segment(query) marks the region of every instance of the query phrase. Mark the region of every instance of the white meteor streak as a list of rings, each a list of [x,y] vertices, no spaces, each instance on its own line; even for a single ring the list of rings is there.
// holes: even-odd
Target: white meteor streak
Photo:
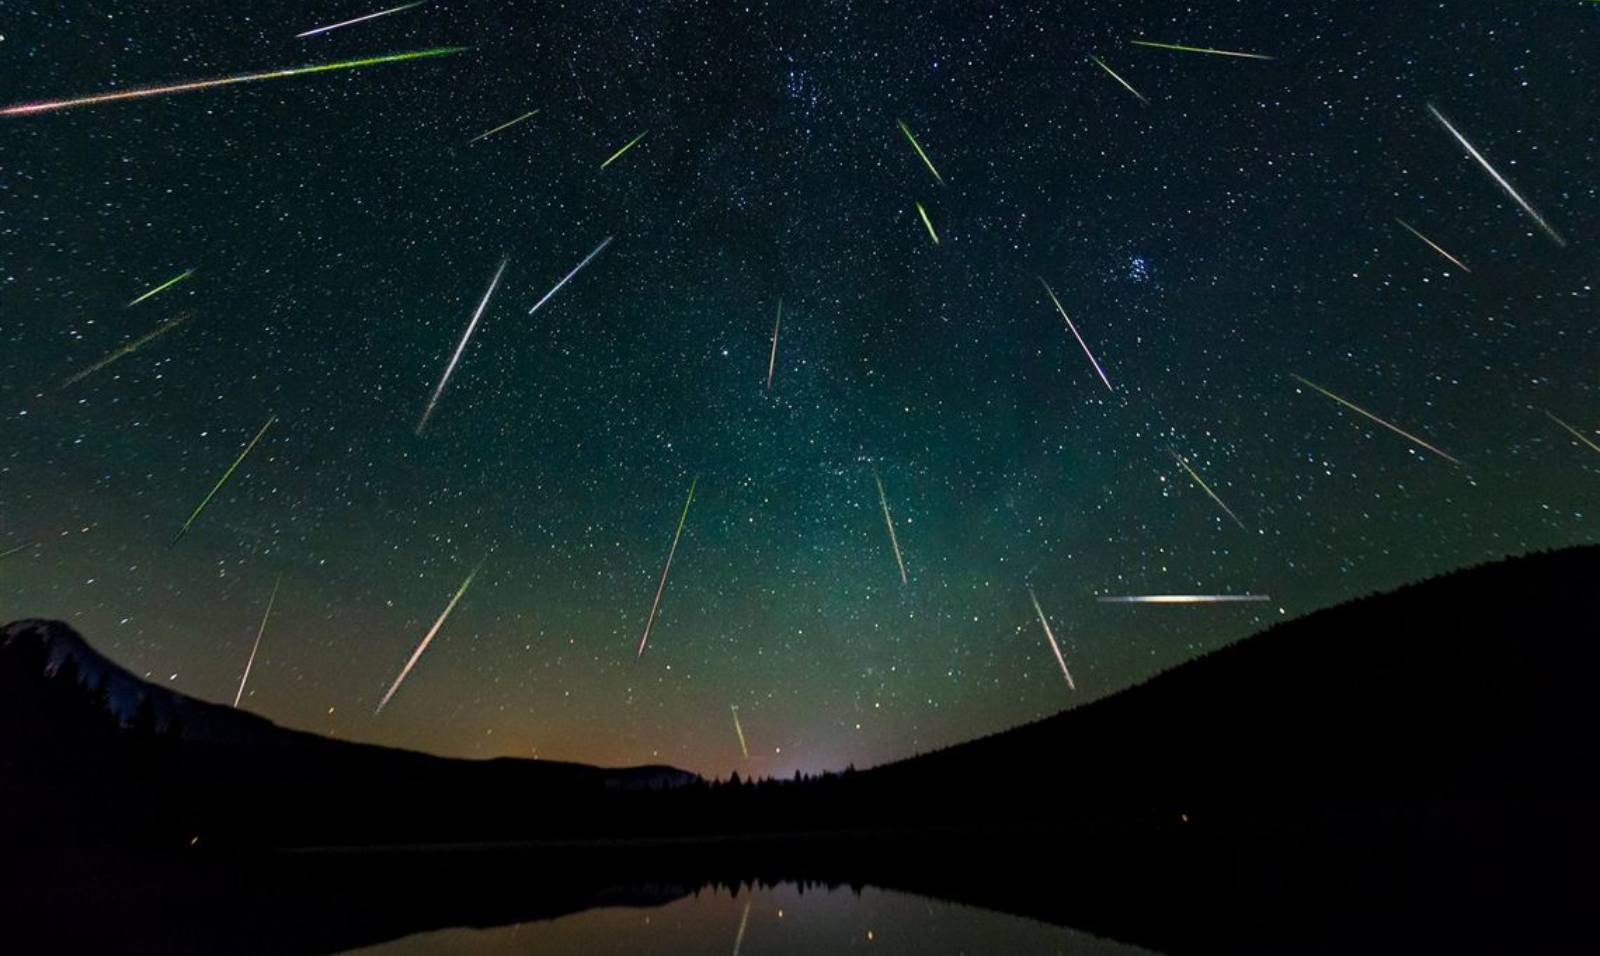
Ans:
[[[751,907],[751,901],[747,898],[736,935],[732,956],[739,956],[744,938]]]
[[[1114,391],[1103,370],[1078,331],[1048,283],[1040,277],[1041,284],[1043,284],[1051,300],[1065,321],[1069,329],[1086,355],[1108,391]]]
[[[376,708],[375,715],[380,713],[393,696],[419,659],[472,582],[479,568],[475,568],[469,574],[433,625],[419,644]]]
[[[582,269],[612,242],[612,237],[607,237],[587,256],[550,290],[529,310],[528,314],[531,315],[535,313]]]
[[[459,343],[434,391],[416,428],[416,433],[420,436],[425,428],[433,411],[461,357],[509,261],[509,257],[503,258],[488,288],[473,315]]]
[[[1266,602],[1272,599],[1267,595],[1243,594],[1159,594],[1153,595],[1104,596],[1097,598],[1100,603],[1175,605],[1252,602]]]
[[[642,657],[655,619],[673,558],[679,543],[698,481],[697,477],[692,481],[669,552],[661,576],[658,586],[636,654],[636,660]]]
[[[1470,273],[1471,271],[1465,264],[1445,250],[1419,231],[1403,220],[1396,217],[1396,222],[1444,258],[1463,271]]]
[[[1464,467],[1462,462],[1435,446],[1312,382],[1297,374],[1291,373],[1291,377],[1331,399],[1421,447],[1438,455],[1456,465]]]
[[[1449,121],[1442,113],[1431,104],[1426,104],[1426,109],[1434,118],[1496,182],[1509,197],[1560,247],[1568,246],[1567,240],[1558,233],[1516,190],[1507,180],[1496,171],[1488,161]]]
[[[775,369],[775,365],[778,342],[779,330],[781,323],[781,311],[782,303],[780,298],[777,307],[777,316],[772,335],[771,351],[769,359],[769,369],[766,389],[771,390]]]
[[[1249,530],[1242,521],[1215,493],[1190,465],[1184,457],[1174,449],[1168,448],[1169,452],[1201,489],[1243,530]]]
[[[749,753],[738,715],[738,709],[736,705],[731,705],[731,710],[734,724],[743,755],[745,759],[749,760]]]
[[[1569,424],[1546,410],[1547,417],[1571,434],[1575,438],[1592,450],[1600,453],[1600,445]]]
[[[1060,666],[1069,688],[1075,691],[1075,684],[1069,672],[1055,637],[1031,587],[1029,587],[1029,596],[1054,655]]]
[[[908,583],[907,573],[888,506],[882,480],[874,470],[874,477],[880,497],[880,501],[894,554],[896,559],[903,585]]]
[[[421,5],[425,0],[416,0],[414,2],[369,14],[341,22],[316,28],[297,34],[295,38],[304,38],[399,12]]]
[[[1096,55],[1090,53],[1089,58],[1093,62],[1139,100],[1143,104],[1148,105],[1149,101]]]
[[[243,673],[233,706],[237,709],[239,704],[255,658],[281,582],[281,573],[276,580],[258,629],[258,632]]]

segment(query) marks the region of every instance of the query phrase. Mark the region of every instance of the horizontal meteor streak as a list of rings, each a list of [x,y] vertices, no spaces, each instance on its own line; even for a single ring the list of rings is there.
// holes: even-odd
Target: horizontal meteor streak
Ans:
[[[1174,449],[1168,448],[1169,452],[1194,482],[1243,530],[1249,530],[1239,518],[1215,493],[1190,465],[1184,457]]]
[[[1419,231],[1403,220],[1396,217],[1395,221],[1409,232],[1451,263],[1466,273],[1471,271],[1465,264],[1445,250]]]
[[[146,300],[185,279],[191,276],[195,270],[191,268],[179,275],[153,288],[130,301],[125,307],[132,307]]]
[[[1445,459],[1458,466],[1464,466],[1461,461],[1420,438],[1365,410],[1297,374],[1291,373],[1291,377],[1331,399],[1419,446]]]
[[[39,542],[32,542],[30,541],[10,548],[0,552],[0,559],[6,558],[35,546]]]
[[[181,326],[192,318],[192,313],[185,313],[133,341],[122,345],[95,363],[64,380],[58,388],[65,389],[126,356],[135,352],[153,340]]]
[[[1112,78],[1138,99],[1142,103],[1148,105],[1149,101],[1095,54],[1090,54],[1089,58]]]
[[[599,167],[602,171],[628,151],[648,134],[649,129],[639,134],[618,150],[602,163]]]
[[[1031,587],[1029,587],[1029,596],[1053,653],[1060,666],[1069,688],[1075,691],[1075,684],[1069,672],[1055,637]]]
[[[482,133],[468,141],[469,145],[530,118],[539,113],[540,109],[536,109]]]
[[[276,415],[272,415],[229,467],[204,498],[196,507],[172,540],[171,544],[175,545],[187,532],[193,523],[221,488],[229,479],[240,464],[253,449],[268,429],[276,420]]]
[[[771,352],[769,358],[769,369],[766,386],[769,391],[772,385],[775,369],[775,362],[778,343],[779,329],[781,322],[781,299],[778,299],[777,314],[772,335]]]
[[[237,710],[255,658],[281,582],[281,573],[277,578],[259,626],[258,631],[238,688],[233,705]]]
[[[880,502],[894,554],[902,581],[903,586],[908,583],[908,577],[896,533],[887,502],[883,484],[879,475],[874,470],[874,478],[880,498]]]
[[[295,38],[303,38],[324,33],[330,31],[406,10],[420,5],[427,0],[416,0],[410,3],[358,17],[338,23],[316,28],[297,34]]]
[[[1050,298],[1066,323],[1069,329],[1088,358],[1102,382],[1109,391],[1115,392],[1103,370],[1078,331],[1048,283],[1040,277],[1041,282]]]
[[[443,611],[414,651],[391,686],[382,698],[375,711],[375,715],[380,713],[394,695],[404,680],[416,664],[456,605],[466,592],[481,567],[481,563],[478,567],[473,569],[455,593]]]
[[[1548,411],[1545,411],[1546,416],[1568,432],[1579,441],[1596,452],[1600,452],[1600,445],[1569,424]]]
[[[1097,602],[1104,603],[1175,605],[1226,603],[1247,603],[1266,602],[1271,600],[1270,595],[1242,594],[1157,594],[1151,595],[1105,596],[1097,598]]]
[[[734,724],[743,755],[745,759],[749,759],[749,752],[746,745],[746,740],[739,719],[737,706],[731,706],[731,710]]]
[[[896,120],[900,128],[916,152],[941,186],[945,185],[944,181],[939,173],[907,125],[903,120]]]
[[[696,477],[691,484],[669,552],[664,565],[658,586],[637,651],[636,660],[642,656],[658,609],[673,558],[679,543],[694,494],[698,479]]]
[[[1232,51],[1142,40],[1131,40],[1132,45],[1182,52],[1216,55],[1259,60],[1274,60],[1272,56],[1253,53]]]
[[[533,315],[568,282],[613,241],[611,237],[607,237],[561,280],[552,288],[529,310],[528,314]]]
[[[1485,157],[1456,129],[1442,113],[1431,104],[1426,104],[1426,108],[1433,117],[1495,181],[1510,198],[1560,247],[1564,247],[1568,244],[1566,239],[1555,230],[1527,200],[1523,198],[1509,182],[1495,170]]]
[[[940,244],[940,240],[923,205],[918,201],[915,202],[916,208],[926,229],[935,245]]]
[[[417,426],[416,432],[420,437],[428,422],[430,417],[462,355],[509,261],[509,256],[501,260],[488,288],[476,309],[431,397]]]
[[[152,86],[73,98],[20,104],[0,109],[0,116],[14,116],[41,113],[131,99],[188,92],[217,87],[382,64],[458,53],[468,49],[464,47],[440,47],[430,49],[264,72],[158,86]]]

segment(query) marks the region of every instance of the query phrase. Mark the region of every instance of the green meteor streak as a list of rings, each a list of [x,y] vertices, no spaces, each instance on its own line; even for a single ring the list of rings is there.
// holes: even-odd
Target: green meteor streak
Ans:
[[[289,68],[280,70],[126,90],[66,99],[20,104],[0,109],[0,116],[27,115],[130,99],[194,91],[209,88],[355,68],[452,54],[465,51],[467,47],[439,47],[419,51],[391,54],[330,63]]]
[[[144,301],[191,276],[195,270],[192,268],[144,293],[128,303],[126,307],[131,307]]]
[[[599,166],[601,170],[605,169],[629,150],[647,135],[649,130],[642,132],[613,154]]]
[[[210,491],[189,516],[170,544],[174,545],[183,537],[195,520],[221,488],[229,479],[239,465],[260,440],[267,430],[276,420],[276,415],[272,415],[240,454],[223,474]]]
[[[1141,40],[1131,40],[1133,45],[1184,52],[1226,56],[1262,60],[1273,60],[1274,57],[1260,54],[1231,51]]]
[[[124,344],[87,368],[69,377],[58,388],[65,389],[126,356],[138,350],[148,343],[182,325],[192,318],[192,313],[185,313],[132,342]]]
[[[916,139],[912,132],[903,120],[896,120],[900,128],[916,152],[941,186],[945,185],[942,177]]]
[[[540,109],[536,109],[482,133],[467,142],[469,145],[485,138],[491,135],[532,117],[539,113]]]
[[[940,244],[940,240],[923,205],[917,201],[915,204],[920,217],[935,245]]]

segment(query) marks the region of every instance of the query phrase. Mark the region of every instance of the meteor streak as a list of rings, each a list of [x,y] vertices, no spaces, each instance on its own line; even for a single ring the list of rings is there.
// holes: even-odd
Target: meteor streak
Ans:
[[[425,50],[391,54],[332,63],[303,66],[272,71],[166,85],[145,87],[73,98],[20,104],[0,109],[0,117],[34,114],[117,101],[188,92],[216,87],[289,77],[453,54],[465,51],[466,47],[440,47]]]
[[[1141,40],[1131,40],[1132,45],[1183,52],[1217,55],[1259,60],[1274,60],[1273,56],[1244,52],[1239,52],[1208,48]]]
[[[589,254],[535,304],[529,311],[529,315],[534,314],[570,280],[612,242],[612,237],[607,237]]]
[[[1149,101],[1096,55],[1091,53],[1089,57],[1092,61],[1139,100],[1143,104],[1148,105]]]
[[[269,617],[281,582],[281,573],[277,578],[259,626],[257,635],[243,673],[233,706],[237,709],[241,700],[243,691],[250,672]]]
[[[1509,197],[1560,247],[1565,247],[1568,243],[1516,190],[1511,184],[1492,167],[1488,161],[1449,121],[1442,113],[1431,104],[1426,104],[1426,108],[1433,117],[1496,182]]]
[[[649,131],[647,130],[639,134],[618,150],[600,165],[600,170],[604,170],[616,160],[629,150],[647,135]]]
[[[1040,277],[1041,284],[1045,287],[1047,293],[1091,363],[1103,383],[1109,391],[1114,391],[1103,370],[1078,331],[1048,283]]]
[[[420,5],[427,0],[416,0],[414,2],[354,18],[349,20],[313,29],[297,34],[295,38],[303,38],[323,33],[343,27],[370,20],[406,10]]]
[[[1419,231],[1403,220],[1396,217],[1395,221],[1409,232],[1451,263],[1465,272],[1470,273],[1470,269],[1463,263]]]
[[[739,719],[737,706],[731,704],[731,710],[734,724],[743,755],[747,761],[749,758],[749,754],[746,744],[746,742]]]
[[[915,204],[922,221],[935,245],[940,244],[940,240],[923,205],[918,200]]]
[[[742,946],[752,902],[747,898],[737,932],[732,956],[739,956]]]
[[[656,615],[673,558],[679,543],[698,480],[696,477],[691,484],[667,559],[664,565],[660,580],[636,655],[636,660],[642,656]]]
[[[221,488],[227,482],[239,465],[256,445],[268,429],[276,420],[276,415],[272,415],[223,474],[204,498],[196,507],[172,540],[171,544],[175,545],[187,532],[195,520]]]
[[[482,133],[467,142],[469,145],[485,138],[495,133],[510,127],[530,118],[541,111],[536,109]]]
[[[769,359],[769,371],[767,379],[767,390],[771,389],[775,368],[775,364],[778,342],[779,328],[781,324],[781,299],[779,299],[777,307],[777,315],[772,336],[771,353]]]
[[[122,345],[95,363],[69,377],[58,388],[65,389],[137,350],[157,338],[189,321],[192,317],[192,313],[185,313],[133,341]]]
[[[908,583],[907,573],[888,506],[882,480],[875,470],[874,477],[880,497],[880,501],[894,554],[896,559],[903,585]]]
[[[1075,684],[1069,672],[1055,637],[1031,587],[1029,587],[1029,596],[1053,653],[1059,664],[1070,689],[1075,691]]]
[[[903,120],[897,120],[899,127],[924,163],[941,186],[945,185],[942,177],[916,139],[912,132]]]
[[[1190,465],[1184,457],[1174,449],[1168,448],[1169,452],[1201,489],[1243,530],[1249,530],[1239,518],[1213,491]]]
[[[1548,411],[1545,411],[1547,417],[1564,429],[1589,448],[1600,453],[1600,444],[1597,444],[1577,429]]]
[[[0,551],[0,559],[6,558],[35,546],[38,542],[27,542],[15,546],[4,551]]]
[[[416,428],[417,435],[421,435],[448,381],[456,367],[472,334],[476,327],[509,261],[509,256],[502,260],[446,368],[434,391]]]
[[[1464,466],[1461,461],[1418,437],[1365,410],[1298,375],[1291,372],[1291,377],[1331,399],[1423,448],[1434,453],[1458,466]]]
[[[472,582],[482,565],[472,570],[453,596],[439,617],[419,644],[376,708],[375,715],[380,713],[390,700],[406,677],[410,672]]]
[[[192,275],[195,270],[191,268],[181,274],[153,288],[130,301],[125,307],[131,307],[148,299]]]
[[[1153,604],[1168,605],[1255,602],[1266,602],[1272,599],[1267,595],[1245,594],[1157,594],[1151,595],[1106,596],[1096,598],[1099,603]]]

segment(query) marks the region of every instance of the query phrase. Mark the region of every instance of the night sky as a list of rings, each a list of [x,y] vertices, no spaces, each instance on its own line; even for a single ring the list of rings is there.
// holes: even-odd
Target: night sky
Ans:
[[[1104,695],[1286,617],[1487,559],[1598,539],[1600,459],[1546,413],[1600,442],[1600,177],[1600,4],[1560,0],[1423,3],[503,3],[441,0],[302,40],[295,33],[378,10],[385,0],[280,4],[116,2],[8,4],[0,16],[0,106],[454,45],[458,54],[0,119],[0,552],[0,618],[62,617],[131,671],[205,700],[231,702],[275,580],[283,578],[242,705],[289,726],[454,755],[670,763],[715,776],[865,766],[1003,729]],[[1097,596],[1173,592],[1270,594],[1269,603],[1164,608],[1097,603]],[[1570,243],[1555,243],[1426,110],[1431,102]],[[424,433],[416,423],[503,257],[510,261]],[[473,584],[382,714],[376,704],[467,575],[482,562]],[[1460,459],[1460,468],[1295,381],[1298,373]],[[699,480],[644,656],[635,654],[689,487]],[[182,522],[271,415],[279,418],[175,546]],[[191,319],[66,389],[68,377],[185,313]],[[1138,38],[1272,55],[1261,61],[1133,46]],[[1033,587],[1078,686],[1069,690],[1033,613]],[[1052,286],[1114,389],[1108,392],[1044,292]],[[531,306],[608,235],[614,241],[533,317]],[[880,475],[910,580],[902,585],[873,475]],[[1184,456],[1246,527],[1229,519],[1168,451]],[[1398,216],[1467,264],[1466,274],[1395,223]],[[947,183],[938,184],[896,125],[903,118]],[[783,314],[772,390],[765,383],[778,301]],[[1088,59],[1093,52],[1150,101],[1146,106]],[[136,306],[128,301],[192,267],[194,275]],[[742,758],[729,707],[737,705],[752,757]],[[537,108],[534,118],[469,144],[480,133]]]

